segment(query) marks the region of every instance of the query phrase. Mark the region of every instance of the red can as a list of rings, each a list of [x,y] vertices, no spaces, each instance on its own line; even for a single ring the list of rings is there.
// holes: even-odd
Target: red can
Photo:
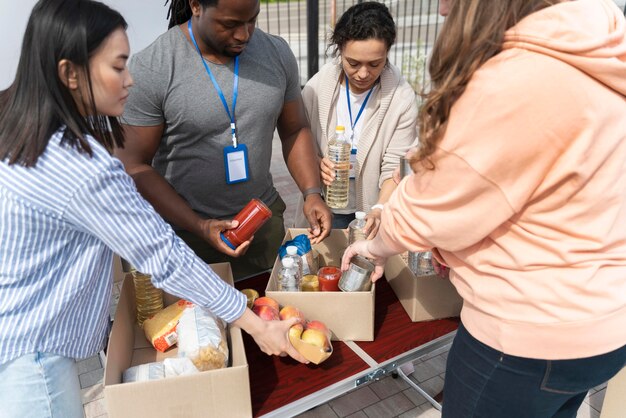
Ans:
[[[272,217],[272,212],[263,202],[258,199],[253,199],[232,219],[240,222],[236,228],[225,231],[220,234],[222,241],[227,244],[230,248],[234,250],[245,241],[249,240],[254,234],[266,221]]]

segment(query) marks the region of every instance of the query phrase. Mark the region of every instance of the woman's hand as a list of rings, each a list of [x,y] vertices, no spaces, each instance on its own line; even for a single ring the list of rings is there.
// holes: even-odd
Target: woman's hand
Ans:
[[[331,184],[335,177],[335,169],[334,171],[335,165],[327,157],[323,157],[320,161],[320,171],[322,180],[325,185],[328,186]]]
[[[366,224],[364,230],[365,234],[367,235],[367,239],[370,240],[376,235],[379,229],[381,220],[381,216],[382,210],[378,208],[372,210],[365,216]]]
[[[356,255],[360,255],[369,259],[374,263],[375,267],[374,271],[371,276],[372,283],[379,279],[383,275],[386,258],[376,257],[369,251],[368,246],[373,241],[367,240],[361,240],[355,242],[346,249],[343,255],[341,267],[342,271],[348,270],[352,257]]]
[[[261,350],[268,355],[282,355],[287,354],[296,360],[302,363],[309,363],[291,344],[288,338],[288,332],[291,327],[301,321],[297,318],[292,318],[281,321],[266,321],[257,316],[248,307],[240,318],[233,322],[234,325],[239,327],[251,335]]]

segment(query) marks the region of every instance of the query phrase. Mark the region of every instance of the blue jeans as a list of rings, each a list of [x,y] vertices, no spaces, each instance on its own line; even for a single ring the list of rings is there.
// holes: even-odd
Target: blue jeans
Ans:
[[[10,362],[0,365],[0,418],[83,418],[83,413],[80,386],[78,378],[76,363],[73,359],[56,355],[41,353],[35,353],[22,356]]]
[[[442,418],[470,418],[474,417],[495,418],[542,418],[546,417],[574,418],[589,389],[604,383],[620,371],[626,363],[626,346],[606,354],[586,358],[570,360],[538,360],[507,355],[491,348],[472,337],[461,323],[448,356],[444,387],[444,397]]]
[[[333,214],[332,227],[334,229],[346,229],[351,221],[355,219],[355,217],[354,213],[352,214]]]

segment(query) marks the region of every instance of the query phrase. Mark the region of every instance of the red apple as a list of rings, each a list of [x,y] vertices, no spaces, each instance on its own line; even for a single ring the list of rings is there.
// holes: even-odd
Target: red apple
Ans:
[[[303,313],[298,309],[292,306],[285,306],[280,310],[279,315],[281,320],[285,320],[293,317],[298,318],[301,323],[305,323],[305,318]]]
[[[279,315],[278,311],[271,306],[265,305],[258,306],[254,306],[252,311],[261,318],[265,320],[279,320]]]
[[[324,349],[329,349],[329,342],[326,334],[318,329],[305,329],[301,336],[301,340],[306,343],[311,344]]]
[[[294,324],[289,330],[289,336],[290,340],[293,339],[300,339],[302,333],[304,329],[303,325],[301,324]]]
[[[278,312],[280,309],[278,302],[277,302],[273,299],[269,297],[263,297],[257,298],[254,302],[253,307],[260,306],[269,306],[273,308]]]
[[[331,336],[331,333],[324,323],[320,322],[322,321],[312,320],[314,321],[309,321],[306,325],[306,329],[317,330],[323,333],[329,337]]]

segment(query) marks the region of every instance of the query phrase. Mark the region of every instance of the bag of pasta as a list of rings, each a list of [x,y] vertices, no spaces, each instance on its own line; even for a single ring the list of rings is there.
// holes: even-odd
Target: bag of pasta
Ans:
[[[188,357],[199,371],[203,371],[217,369],[227,367],[229,355],[226,336],[225,325],[223,321],[215,316],[207,309],[195,305],[185,310],[180,318],[177,330],[178,332],[178,357]]]

